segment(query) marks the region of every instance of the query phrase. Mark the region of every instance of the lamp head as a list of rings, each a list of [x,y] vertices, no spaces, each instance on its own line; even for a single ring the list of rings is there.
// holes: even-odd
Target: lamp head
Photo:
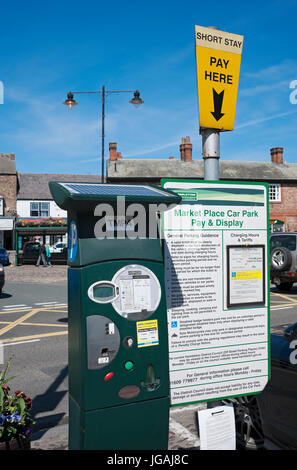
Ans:
[[[66,105],[70,108],[68,109],[70,109],[74,106],[78,104],[74,99],[73,97],[73,93],[71,92],[70,91],[67,95],[67,99],[62,103]]]
[[[144,102],[140,97],[140,93],[137,89],[134,93],[134,97],[129,101],[130,103],[137,107],[138,106],[141,104],[145,103]]]

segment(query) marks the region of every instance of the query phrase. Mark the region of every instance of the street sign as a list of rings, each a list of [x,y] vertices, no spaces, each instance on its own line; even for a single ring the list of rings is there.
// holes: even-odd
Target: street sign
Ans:
[[[227,398],[261,392],[269,379],[270,371],[269,343],[270,339],[269,316],[269,298],[268,199],[268,184],[213,181],[181,180],[162,180],[162,186],[180,195],[183,199],[178,206],[164,213],[163,222],[165,241],[165,284],[166,288],[169,342],[169,368],[172,406]]]
[[[237,94],[240,70],[241,56],[243,44],[243,36],[195,25],[196,54],[199,108],[200,127],[205,128],[212,128],[222,130],[233,130],[234,124]]]

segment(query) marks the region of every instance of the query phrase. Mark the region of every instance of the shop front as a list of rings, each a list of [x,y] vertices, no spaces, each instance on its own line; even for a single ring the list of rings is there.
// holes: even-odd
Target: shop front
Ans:
[[[14,222],[15,218],[13,217],[7,217],[3,216],[1,217],[0,218],[0,248],[4,248],[8,250],[9,250],[13,249],[14,245],[14,238],[13,234],[14,226]]]
[[[60,242],[67,245],[67,219],[48,220],[50,219],[45,220],[41,219],[32,221],[32,219],[21,219],[16,223],[15,232],[15,245],[16,249],[15,256],[15,264],[20,266],[24,257],[24,253],[26,246],[31,242],[41,243],[49,246],[50,249],[56,246]],[[60,258],[56,255],[55,253],[55,258]],[[60,261],[65,261],[62,257]]]
[[[281,220],[275,219],[271,220],[273,219],[269,220],[269,229],[270,233],[278,232],[282,232],[285,231],[285,225],[283,221]]]

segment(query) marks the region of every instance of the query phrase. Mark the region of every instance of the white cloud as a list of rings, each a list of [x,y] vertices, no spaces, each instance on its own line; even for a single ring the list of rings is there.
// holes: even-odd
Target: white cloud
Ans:
[[[297,112],[297,109],[295,109],[295,110],[287,112],[277,114],[268,116],[262,116],[264,117],[259,119],[253,120],[239,125],[234,129],[239,129],[255,125],[272,120],[280,118],[294,114]]]
[[[243,97],[251,97],[264,93],[269,93],[273,90],[284,90],[289,88],[290,81],[288,80],[284,80],[274,83],[272,83],[257,85],[253,87],[242,89],[240,91],[240,96]]]

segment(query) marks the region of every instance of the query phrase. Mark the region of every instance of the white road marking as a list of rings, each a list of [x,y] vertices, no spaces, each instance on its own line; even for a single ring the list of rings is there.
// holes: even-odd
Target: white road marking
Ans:
[[[281,307],[273,308],[273,311],[283,309],[292,309],[292,306],[288,306],[286,307]]]
[[[34,305],[47,305],[56,304],[59,302],[54,301],[56,302],[48,302],[34,303]]]
[[[6,305],[2,307],[5,308],[9,308],[20,307],[24,307],[27,305],[25,304],[19,304],[17,305]]]
[[[3,312],[8,312],[12,310],[25,310],[32,309],[32,307],[30,306],[24,306],[20,307],[16,306],[18,307],[5,307],[3,311],[2,309]]]
[[[66,303],[52,302],[45,302],[41,303],[35,303],[35,305],[46,307],[53,307],[60,306],[64,306],[68,305]]]
[[[35,339],[33,340],[21,341],[9,343],[3,343],[3,347],[9,346],[11,345],[15,345],[27,343],[39,342],[41,340],[39,339]]]

